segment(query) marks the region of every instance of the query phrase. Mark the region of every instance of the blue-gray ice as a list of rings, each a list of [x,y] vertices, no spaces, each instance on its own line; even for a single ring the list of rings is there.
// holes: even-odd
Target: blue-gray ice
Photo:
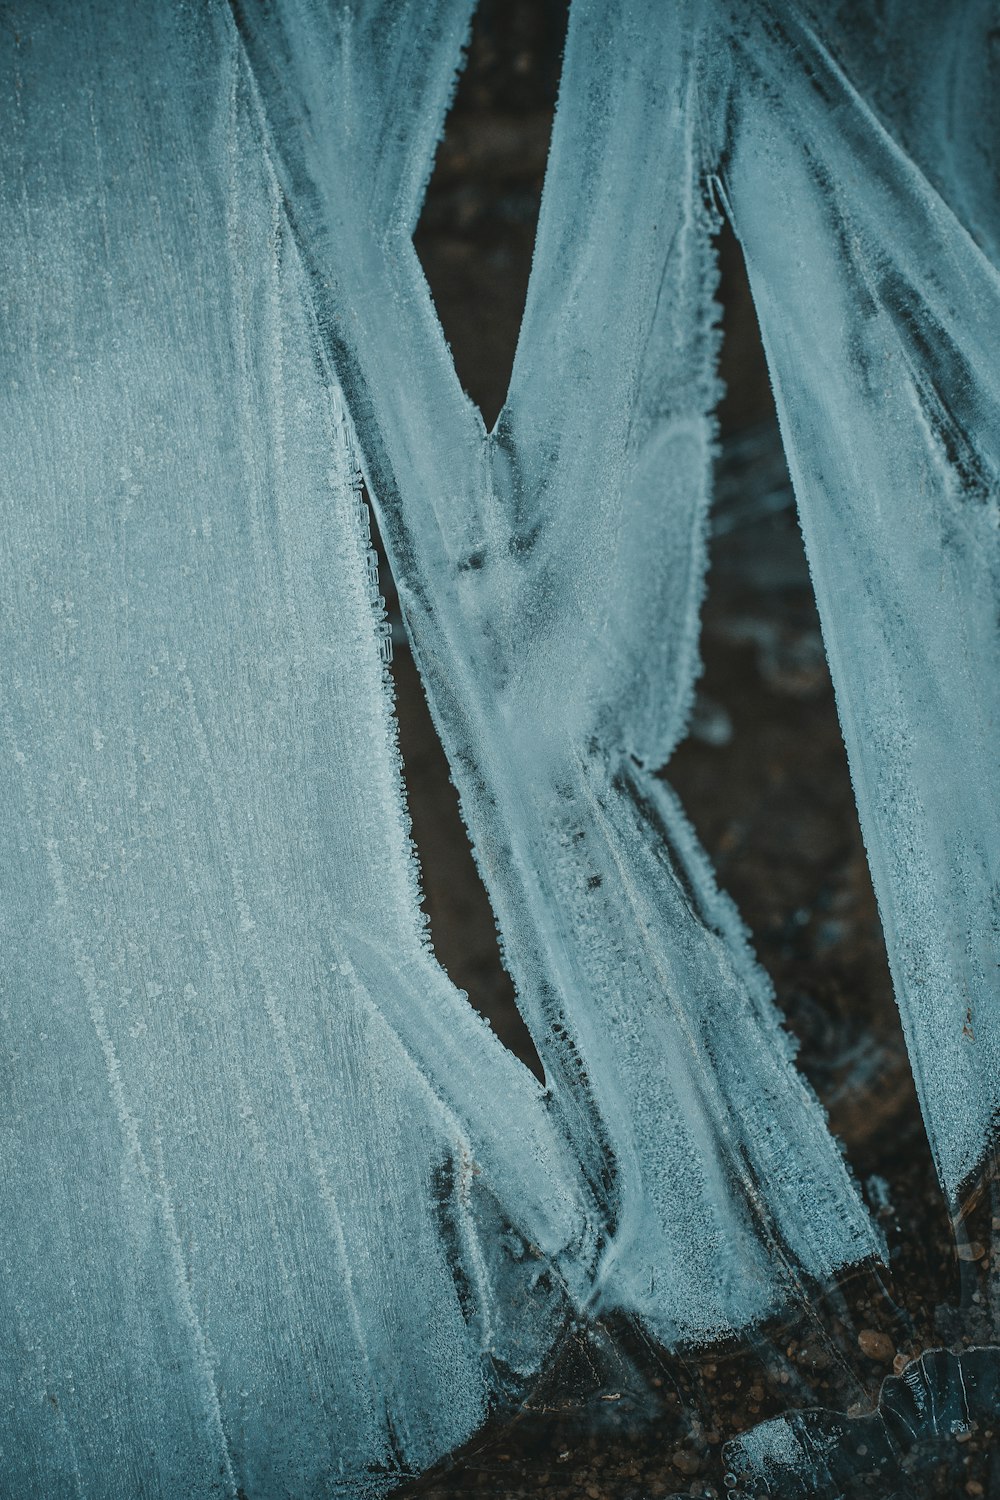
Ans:
[[[537,1372],[567,1310],[622,1309],[667,1344],[730,1335],[780,1307],[803,1282],[880,1253],[880,1242],[781,1028],[767,981],[660,769],[684,734],[695,679],[716,404],[713,205],[724,203],[743,242],[767,345],[892,961],[932,1140],[952,1189],[985,1154],[997,1104],[995,767],[997,222],[976,165],[994,149],[975,101],[992,99],[975,25],[943,42],[926,23],[905,66],[952,102],[948,71],[972,57],[969,91],[942,138],[866,52],[834,57],[806,10],[788,4],[575,0],[534,265],[508,400],[492,433],[461,390],[410,239],[469,23],[472,0],[202,0],[198,3],[24,0],[3,36],[0,532],[5,590],[0,647],[3,885],[0,1477],[18,1497],[375,1495],[468,1437],[498,1393]],[[480,1021],[427,948],[409,837],[359,464],[378,512],[413,645],[547,1082],[544,1091]]]
[[[876,24],[873,7],[856,0],[832,24],[825,5],[737,6],[727,99],[723,190],[744,250],[771,373],[898,1002],[929,1136],[943,1184],[953,1200],[994,1147],[1000,1106],[1000,399],[1000,71],[994,3],[890,3]]]

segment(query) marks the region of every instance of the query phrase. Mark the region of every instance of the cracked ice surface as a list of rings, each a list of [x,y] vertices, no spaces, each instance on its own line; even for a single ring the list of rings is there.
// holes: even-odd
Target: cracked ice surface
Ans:
[[[369,66],[376,94],[388,60],[364,49],[342,12],[330,23],[313,6],[237,7],[269,135],[324,319],[330,328],[409,627],[503,933],[506,956],[562,1122],[607,1229],[596,1285],[604,1305],[639,1311],[665,1341],[718,1334],[765,1314],[787,1293],[786,1253],[818,1278],[879,1248],[817,1103],[795,1072],[765,983],[682,815],[645,768],[661,764],[683,730],[694,675],[714,402],[711,226],[697,179],[695,77],[701,32],[692,11],[582,3],[574,7],[531,284],[508,399],[492,434],[459,388],[409,236],[413,221],[412,185],[426,168],[395,163],[403,133],[373,143],[378,169],[345,156],[340,142],[352,126],[328,80]],[[445,4],[414,25],[408,60],[433,27],[462,35],[460,7]],[[444,78],[411,62],[430,108],[444,108]]]
[[[667,1344],[726,1336],[778,1309],[801,1285],[882,1250],[817,1102],[797,1072],[765,978],[660,769],[685,731],[695,673],[716,388],[712,178],[743,242],[768,351],[904,1020],[938,1164],[952,1191],[985,1154],[996,1107],[995,984],[996,799],[987,797],[995,716],[995,222],[969,163],[987,139],[970,104],[958,149],[905,110],[866,54],[838,62],[811,16],[796,7],[575,0],[531,283],[509,396],[492,433],[461,391],[410,239],[470,16],[465,0],[330,7],[305,0],[231,6],[30,5],[4,58],[3,532],[4,951],[6,1360],[0,1459],[19,1495],[362,1494],[425,1466],[476,1428],[494,1394],[537,1371],[566,1307],[623,1309]],[[408,626],[548,1087],[543,1091],[481,1023],[429,953],[420,916],[356,470],[360,461],[380,517]],[[927,21],[913,52],[947,98],[949,71]]]

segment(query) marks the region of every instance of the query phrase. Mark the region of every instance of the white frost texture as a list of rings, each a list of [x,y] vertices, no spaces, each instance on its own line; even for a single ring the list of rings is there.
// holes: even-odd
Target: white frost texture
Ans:
[[[940,1178],[953,1198],[991,1149],[1000,1097],[997,503],[1000,464],[998,110],[986,5],[887,4],[879,22],[802,0],[574,0],[534,262],[509,396],[491,433],[461,389],[411,240],[471,18],[472,0],[14,0],[0,39],[0,556],[0,927],[0,1492],[26,1500],[260,1500],[380,1496],[469,1437],[501,1394],[531,1381],[568,1316],[619,1310],[669,1347],[734,1335],[883,1247],[793,1052],[740,922],[660,771],[685,732],[695,678],[718,389],[713,234],[724,211],[741,239],[765,342],[904,1026]],[[546,1081],[543,1089],[476,1015],[429,950],[409,836],[361,474],[379,521],[413,647]]]

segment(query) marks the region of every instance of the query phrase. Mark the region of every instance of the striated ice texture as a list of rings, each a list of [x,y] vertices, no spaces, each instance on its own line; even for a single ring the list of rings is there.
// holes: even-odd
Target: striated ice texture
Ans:
[[[7,204],[2,245],[2,700],[2,974],[0,1492],[18,1498],[366,1494],[366,1475],[421,1469],[481,1421],[496,1366],[515,1375],[536,1369],[564,1295],[541,1262],[592,1239],[573,1162],[531,1076],[500,1045],[428,955],[420,916],[349,430],[274,179],[254,129],[251,97],[227,17],[170,6],[48,8],[32,1],[15,46],[5,37],[0,168]]]
[[[895,6],[870,45],[825,36],[807,10],[784,4],[574,0],[534,266],[508,399],[492,433],[460,388],[411,240],[467,29],[471,0],[204,0],[200,4],[25,1],[2,37],[0,383],[2,1038],[0,1477],[18,1497],[375,1495],[467,1438],[495,1398],[536,1373],[567,1311],[622,1310],[667,1345],[729,1336],[882,1248],[816,1100],[796,1070],[764,973],[661,771],[685,731],[695,677],[717,395],[712,184],[743,242],[766,343],[896,981],[932,1142],[952,1192],[986,1154],[998,1103],[996,791],[997,215],[983,177],[997,166],[984,6],[953,32]],[[377,511],[411,638],[547,1087],[506,1052],[442,972],[426,942],[401,786],[377,577],[359,465]]]
[[[826,6],[813,21],[807,8],[778,3],[734,6],[722,185],[744,251],[774,387],[864,833],[917,1087],[942,1180],[953,1199],[993,1146],[1000,1105],[1000,548],[1000,378],[1000,67],[993,5],[890,4],[879,26],[862,3],[847,7],[833,28]]]

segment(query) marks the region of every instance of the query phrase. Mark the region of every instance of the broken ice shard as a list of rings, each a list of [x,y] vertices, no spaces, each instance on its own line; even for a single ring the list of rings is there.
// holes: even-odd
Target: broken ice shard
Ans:
[[[347,68],[378,97],[387,61],[347,13],[246,0],[233,8],[261,97],[263,118],[357,435],[414,647],[503,934],[504,949],[559,1117],[601,1215],[605,1246],[594,1289],[602,1305],[639,1313],[665,1342],[723,1334],[779,1306],[802,1267],[821,1280],[843,1264],[879,1253],[879,1243],[815,1099],[797,1073],[765,979],[681,812],[653,776],[683,733],[695,672],[715,403],[712,225],[702,190],[697,81],[706,45],[702,7],[574,3],[531,282],[508,400],[491,434],[460,388],[409,236],[437,127],[378,139],[378,172],[358,169],[343,136],[359,134],[364,87],[348,98],[332,86]],[[447,75],[424,64],[430,37],[461,32],[459,6],[394,7],[394,43],[407,26],[405,109],[420,89],[426,113],[444,111]]]
[[[996,109],[984,7],[969,6],[962,25],[941,27],[946,8],[923,4],[900,11],[894,27],[855,15],[853,28],[789,4],[742,9],[730,76],[724,192],[744,250],[770,367],[897,996],[928,1132],[944,1185],[954,1200],[993,1147],[1000,1102],[1000,797],[997,748],[1000,696],[998,501],[1000,497],[1000,392],[996,364],[1000,325],[996,135],[987,126]],[[850,57],[864,95],[836,58]],[[984,117],[974,100],[991,101]]]

